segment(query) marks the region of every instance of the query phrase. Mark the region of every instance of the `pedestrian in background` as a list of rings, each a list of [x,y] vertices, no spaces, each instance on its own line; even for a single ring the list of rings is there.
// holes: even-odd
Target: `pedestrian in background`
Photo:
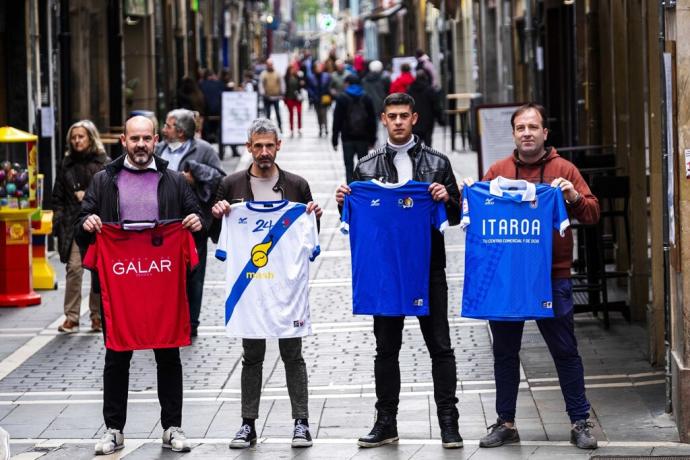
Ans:
[[[576,167],[560,156],[554,148],[544,146],[548,135],[546,110],[539,104],[527,104],[518,108],[510,118],[516,149],[507,157],[494,163],[483,177],[482,181],[489,181],[498,177],[521,179],[536,183],[547,183],[561,189],[569,216],[586,225],[594,225],[599,219],[599,203]],[[589,419],[590,406],[585,393],[584,368],[578,351],[575,333],[571,273],[573,258],[573,231],[568,227],[563,238],[553,238],[553,256],[551,268],[554,318],[535,320],[553,358],[571,424],[570,442],[582,449],[597,449],[597,441],[590,431],[592,425]],[[498,417],[497,422],[489,427],[489,433],[480,439],[479,447],[495,447],[520,441],[515,421],[518,390],[520,382],[520,353],[524,321],[492,321],[488,322],[492,333],[496,395],[495,407]],[[463,184],[470,187],[475,181],[471,178],[465,178]]]
[[[360,160],[367,155],[368,150],[373,147],[376,141],[376,128],[377,120],[372,101],[362,88],[359,77],[351,73],[345,79],[345,87],[343,93],[336,98],[336,103],[333,115],[332,140],[333,148],[337,150],[339,136],[342,140],[343,154],[346,173],[346,184],[352,182],[355,156]]]
[[[193,112],[185,109],[178,109],[168,112],[162,131],[163,142],[157,143],[155,153],[168,162],[168,169],[182,173],[192,189],[200,207],[204,229],[193,234],[198,253],[199,263],[197,267],[189,276],[187,282],[187,293],[189,304],[191,328],[191,337],[198,336],[199,319],[202,302],[207,254],[207,243],[208,235],[205,229],[210,227],[212,217],[210,211],[215,198],[216,190],[220,181],[225,175],[218,155],[211,145],[202,139],[194,138],[195,122]]]
[[[383,112],[383,102],[389,91],[390,83],[390,79],[384,76],[383,71],[383,64],[378,60],[372,60],[368,66],[368,71],[362,80],[362,87],[365,93],[371,98],[376,116],[376,147],[384,145],[386,141],[387,135],[385,128],[381,122],[380,117]]]
[[[431,86],[426,72],[420,69],[416,71],[416,78],[409,87],[407,93],[415,99],[415,107],[418,114],[418,121],[413,127],[413,133],[421,138],[427,146],[431,147],[435,123],[444,124],[440,100],[437,96],[437,92]]]
[[[104,223],[131,221],[150,221],[182,219],[182,226],[193,232],[201,230],[202,226],[199,207],[191,190],[182,175],[167,168],[167,161],[154,155],[157,138],[152,121],[142,116],[135,116],[126,121],[124,131],[120,139],[125,153],[107,165],[105,169],[95,175],[86,193],[76,227],[76,240],[84,250],[95,241],[95,233],[101,231]],[[109,349],[107,340],[103,375],[103,412],[105,431],[95,446],[95,455],[107,455],[124,448],[123,430],[126,422],[130,364],[133,352]],[[153,349],[157,366],[158,396],[161,407],[161,424],[163,429],[162,446],[180,452],[190,450],[190,443],[181,429],[183,397],[183,376],[179,347]],[[127,331],[135,336],[147,333],[143,324],[143,330]],[[141,305],[126,305],[122,308],[141,309]],[[146,282],[143,276],[139,282]]]
[[[417,60],[416,70],[422,70],[426,73],[429,83],[437,93],[441,88],[440,80],[436,69],[429,56],[421,49],[416,49],[415,56]]]
[[[411,72],[411,66],[407,63],[403,63],[400,68],[401,72],[399,76],[391,83],[390,88],[390,94],[397,93],[406,93],[409,87],[413,82],[415,77]]]
[[[64,309],[65,321],[58,327],[58,331],[65,333],[79,332],[80,311],[82,296],[82,283],[83,273],[81,252],[74,239],[74,225],[80,211],[85,192],[95,174],[104,168],[109,159],[106,153],[96,126],[89,120],[82,120],[72,124],[67,133],[67,147],[64,158],[58,166],[52,194],[53,222],[53,233],[58,239],[58,250],[60,261],[66,264]],[[89,297],[89,306],[92,332],[100,332],[102,327],[100,315],[101,300],[97,281],[92,279]]]
[[[327,114],[329,108],[332,102],[332,97],[329,90],[330,84],[330,75],[325,71],[322,63],[315,62],[312,75],[308,80],[308,91],[310,99],[314,106],[316,111],[319,128],[319,137],[328,135]]]
[[[202,127],[202,138],[209,143],[219,143],[220,118],[221,112],[221,99],[225,86],[224,82],[220,80],[216,74],[209,69],[202,70],[203,78],[199,83],[199,87],[204,96],[205,108],[205,121]]]
[[[200,89],[197,81],[187,76],[183,77],[178,86],[177,95],[177,103],[178,107],[200,112],[202,119],[202,126],[203,124],[203,118],[205,114],[205,104],[204,95]]]
[[[284,82],[279,73],[274,68],[272,59],[266,59],[266,69],[262,71],[259,77],[259,92],[263,98],[265,117],[271,119],[271,107],[274,108],[279,129],[282,131],[282,124],[280,112],[280,101],[285,93]]]
[[[219,238],[221,227],[221,219],[231,212],[230,204],[245,201],[271,201],[286,200],[307,205],[307,213],[314,212],[317,219],[321,218],[322,210],[313,200],[308,182],[301,177],[280,169],[275,162],[281,143],[278,131],[270,120],[260,118],[253,122],[248,134],[247,148],[251,153],[253,161],[248,170],[238,171],[222,180],[217,196],[218,200],[212,209],[214,220],[211,232],[215,242]],[[263,382],[262,371],[266,346],[266,338],[242,338],[243,351],[241,385],[241,407],[242,425],[230,444],[229,448],[247,448],[256,443],[257,437],[255,422],[259,414],[259,407]],[[278,338],[280,355],[285,367],[286,380],[294,421],[292,447],[308,447],[312,445],[308,419],[308,375],[302,353],[302,337]],[[256,305],[263,315],[268,315],[275,306],[269,305]]]
[[[345,87],[345,80],[348,75],[347,71],[346,73],[344,62],[342,60],[338,59],[335,64],[335,71],[330,74],[331,80],[329,85],[329,89],[330,93],[334,100],[342,93]]]
[[[294,117],[296,114],[298,133],[300,137],[302,134],[302,90],[306,86],[304,78],[299,69],[298,63],[296,62],[288,67],[285,78],[285,102],[288,108],[289,114],[290,132],[290,136],[294,137]]]

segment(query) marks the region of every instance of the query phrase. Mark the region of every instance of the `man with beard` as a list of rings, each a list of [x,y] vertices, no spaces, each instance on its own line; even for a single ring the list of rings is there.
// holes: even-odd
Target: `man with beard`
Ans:
[[[100,232],[104,223],[130,221],[152,221],[182,219],[182,226],[193,232],[201,231],[200,209],[192,191],[182,175],[169,169],[167,161],[153,155],[158,136],[154,134],[154,126],[151,120],[142,116],[135,116],[126,121],[124,134],[120,138],[125,153],[108,165],[94,176],[83,200],[80,214],[75,231],[78,244],[83,248],[95,241],[95,232]],[[126,419],[130,361],[133,351],[116,351],[108,348],[106,343],[104,374],[103,412],[106,431],[95,446],[95,454],[107,455],[124,447],[123,431]],[[190,444],[181,428],[183,389],[179,347],[153,349],[157,365],[158,395],[161,406],[161,423],[164,430],[162,441],[163,447],[182,452],[190,450]]]
[[[309,185],[306,180],[299,176],[280,169],[275,162],[276,156],[281,147],[278,130],[273,122],[265,118],[258,118],[249,127],[247,149],[251,152],[253,160],[248,170],[236,172],[224,178],[220,185],[217,196],[218,201],[212,208],[214,222],[210,233],[213,240],[217,242],[221,227],[221,219],[230,213],[230,204],[246,201],[270,201],[285,200],[307,204],[307,213],[314,212],[318,220],[322,213],[321,208],[313,201]],[[266,344],[266,340],[262,338],[242,338],[243,354],[241,384],[241,397],[242,425],[230,444],[230,448],[247,448],[256,443],[257,435],[255,424],[258,414],[262,383],[262,370]],[[295,421],[292,442],[292,447],[308,447],[312,445],[308,421],[308,394],[306,365],[302,356],[302,337],[279,338],[280,357],[284,361],[288,392],[292,407],[292,417]],[[265,312],[269,311],[268,305],[256,306]]]

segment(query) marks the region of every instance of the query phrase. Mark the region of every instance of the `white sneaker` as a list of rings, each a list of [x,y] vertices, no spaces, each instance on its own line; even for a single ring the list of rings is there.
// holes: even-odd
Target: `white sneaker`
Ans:
[[[7,431],[0,427],[0,460],[10,460],[10,449],[9,442],[10,436]]]
[[[107,455],[124,448],[124,437],[121,431],[113,428],[108,428],[99,441],[95,444],[95,455]]]
[[[162,447],[171,449],[172,451],[179,452],[187,452],[191,450],[191,446],[189,441],[186,437],[184,431],[179,427],[170,427],[164,431],[162,438]]]

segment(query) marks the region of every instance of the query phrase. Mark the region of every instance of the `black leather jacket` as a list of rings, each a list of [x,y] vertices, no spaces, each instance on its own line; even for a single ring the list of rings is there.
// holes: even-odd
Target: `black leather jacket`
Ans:
[[[425,145],[418,136],[414,136],[416,144],[407,152],[413,164],[413,180],[421,182],[431,183],[435,182],[444,185],[450,197],[445,206],[449,225],[456,225],[460,223],[460,193],[449,159],[443,154]],[[398,182],[398,174],[393,161],[396,152],[386,145],[373,151],[359,161],[353,173],[354,180],[359,180],[363,181],[375,179],[385,182],[393,183]],[[443,233],[433,229],[432,234],[431,263],[431,270],[444,269],[446,264]]]

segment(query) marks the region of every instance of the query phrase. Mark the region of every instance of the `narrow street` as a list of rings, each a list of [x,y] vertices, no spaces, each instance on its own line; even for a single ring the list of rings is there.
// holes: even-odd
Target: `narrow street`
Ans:
[[[690,455],[690,446],[679,443],[674,419],[664,413],[664,370],[649,366],[646,354],[647,329],[613,314],[611,329],[605,330],[601,321],[588,314],[576,316],[576,326],[599,449],[593,452],[579,451],[569,444],[569,426],[553,363],[534,323],[527,323],[523,339],[522,374],[517,420],[522,443],[491,450],[478,448],[478,440],[495,420],[491,339],[487,323],[459,317],[464,264],[464,235],[458,226],[446,231],[447,269],[451,333],[458,366],[460,431],[466,442],[463,450],[443,450],[440,444],[429,358],[415,317],[407,320],[400,359],[403,385],[398,420],[400,443],[370,450],[358,448],[355,441],[373,425],[375,394],[373,374],[374,341],[371,318],[351,315],[351,276],[348,238],[338,231],[339,217],[333,190],[345,179],[341,153],[333,151],[329,138],[318,138],[315,114],[305,106],[303,136],[284,139],[277,161],[281,168],[306,177],[315,198],[325,210],[321,223],[320,241],[322,252],[311,267],[310,298],[314,335],[304,340],[303,350],[309,374],[311,432],[315,439],[313,448],[302,450],[291,449],[292,422],[283,369],[276,341],[269,341],[264,368],[264,388],[257,428],[261,441],[249,451],[229,451],[228,443],[240,425],[240,398],[241,342],[225,336],[222,317],[225,291],[224,265],[213,258],[214,245],[210,245],[199,337],[182,351],[185,389],[183,427],[194,446],[190,453],[178,454],[162,449],[153,354],[145,351],[135,353],[131,368],[128,420],[125,429],[125,450],[104,458],[145,459],[287,458],[320,459],[376,458],[381,459],[554,459],[586,459],[593,455]],[[50,260],[58,272],[59,290],[42,292],[41,306],[0,310],[0,425],[11,433],[12,459],[84,459],[93,457],[93,445],[103,432],[102,395],[103,342],[100,335],[86,332],[60,336],[56,329],[62,320],[64,267],[55,255]],[[449,153],[458,179],[477,175],[476,152]],[[230,171],[248,167],[250,158],[243,148],[240,162],[226,155],[224,166]],[[434,147],[448,152],[450,144],[442,128],[437,128]],[[82,330],[88,330],[88,297],[82,302]],[[284,132],[289,132],[286,111],[282,112]]]

